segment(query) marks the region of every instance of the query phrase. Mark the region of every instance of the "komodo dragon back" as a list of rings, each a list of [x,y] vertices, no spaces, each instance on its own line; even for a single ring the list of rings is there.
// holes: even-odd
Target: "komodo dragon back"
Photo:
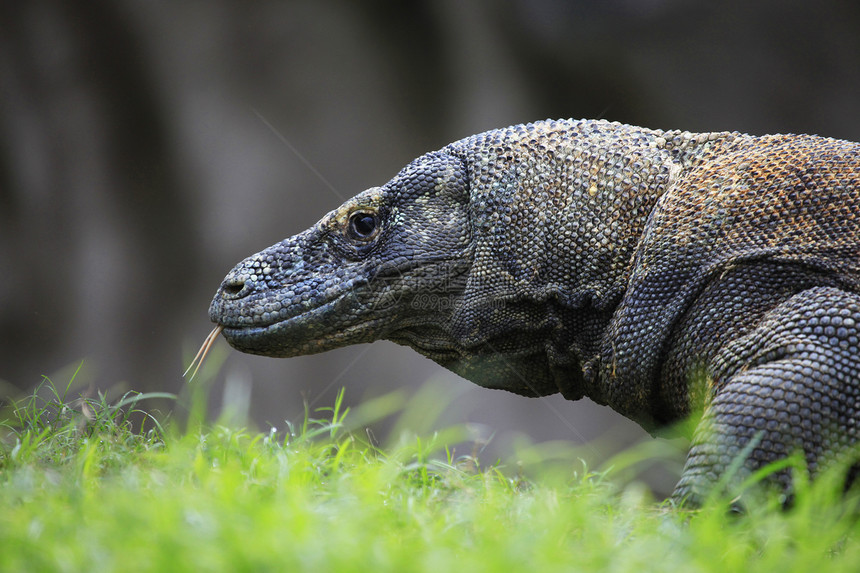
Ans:
[[[230,344],[244,352],[287,358],[382,339],[404,344],[479,385],[535,397],[560,392],[570,400],[588,396],[653,430],[705,408],[675,498],[697,502],[739,461],[737,480],[769,463],[801,451],[811,476],[832,465],[852,469],[857,459],[860,392],[860,144],[808,135],[751,136],[737,133],[697,133],[653,130],[603,121],[563,120],[519,125],[475,135],[415,159],[386,184],[361,192],[308,229],[242,261],[227,275],[210,306],[210,317]],[[790,472],[773,473],[769,481],[790,494]]]

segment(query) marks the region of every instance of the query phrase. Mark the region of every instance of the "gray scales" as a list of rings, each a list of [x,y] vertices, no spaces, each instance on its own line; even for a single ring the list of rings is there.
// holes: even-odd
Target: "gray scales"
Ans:
[[[601,121],[560,120],[519,125],[477,134],[415,159],[386,184],[361,192],[311,227],[242,261],[226,276],[208,311],[219,332],[239,351],[286,358],[384,338],[409,347],[476,384],[532,397],[560,393],[571,401],[586,396],[653,430],[703,411],[675,498],[698,500],[742,457],[739,476],[800,451],[812,476],[833,464],[852,467],[860,430],[860,144],[815,136],[661,131]],[[790,471],[772,474],[770,481],[790,493]]]

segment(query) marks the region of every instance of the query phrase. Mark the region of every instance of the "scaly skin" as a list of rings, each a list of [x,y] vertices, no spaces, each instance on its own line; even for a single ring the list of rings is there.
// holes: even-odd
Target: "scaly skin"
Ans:
[[[702,406],[705,414],[674,496],[696,500],[718,481],[739,454],[745,455],[741,475],[800,450],[812,474],[856,451],[860,389],[860,144],[812,136],[668,132],[598,121],[565,120],[520,125],[472,136],[416,159],[385,185],[362,192],[307,230],[244,260],[227,275],[209,310],[230,344],[243,352],[288,357],[382,339],[406,345],[479,385],[536,397],[560,392],[569,399],[590,397],[651,429],[681,419]],[[783,471],[771,479],[790,490],[790,475]]]

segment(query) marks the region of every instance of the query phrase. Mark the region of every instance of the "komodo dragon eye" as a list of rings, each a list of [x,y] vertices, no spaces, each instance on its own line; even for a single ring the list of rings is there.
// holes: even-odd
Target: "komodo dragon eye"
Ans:
[[[352,214],[349,218],[347,232],[350,238],[361,241],[367,241],[373,238],[376,234],[379,227],[378,216],[374,213],[360,211]]]

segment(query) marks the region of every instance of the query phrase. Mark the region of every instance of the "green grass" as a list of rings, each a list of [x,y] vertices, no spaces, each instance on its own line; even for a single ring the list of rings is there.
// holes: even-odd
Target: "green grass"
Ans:
[[[8,411],[0,435],[0,571],[596,571],[860,571],[860,537],[855,498],[836,496],[822,482],[800,488],[793,508],[783,512],[775,500],[739,516],[728,511],[729,500],[714,500],[698,511],[684,511],[656,502],[637,483],[619,484],[610,473],[592,473],[573,460],[565,473],[549,472],[526,479],[497,467],[481,468],[469,457],[455,458],[444,445],[459,438],[457,433],[407,437],[382,449],[362,440],[361,422],[390,409],[383,399],[346,412],[339,399],[332,408],[309,413],[303,424],[283,434],[257,432],[200,423],[199,411],[186,422],[157,420],[140,409],[147,396],[128,394],[120,399],[71,400],[48,384],[41,394],[24,399]]]

